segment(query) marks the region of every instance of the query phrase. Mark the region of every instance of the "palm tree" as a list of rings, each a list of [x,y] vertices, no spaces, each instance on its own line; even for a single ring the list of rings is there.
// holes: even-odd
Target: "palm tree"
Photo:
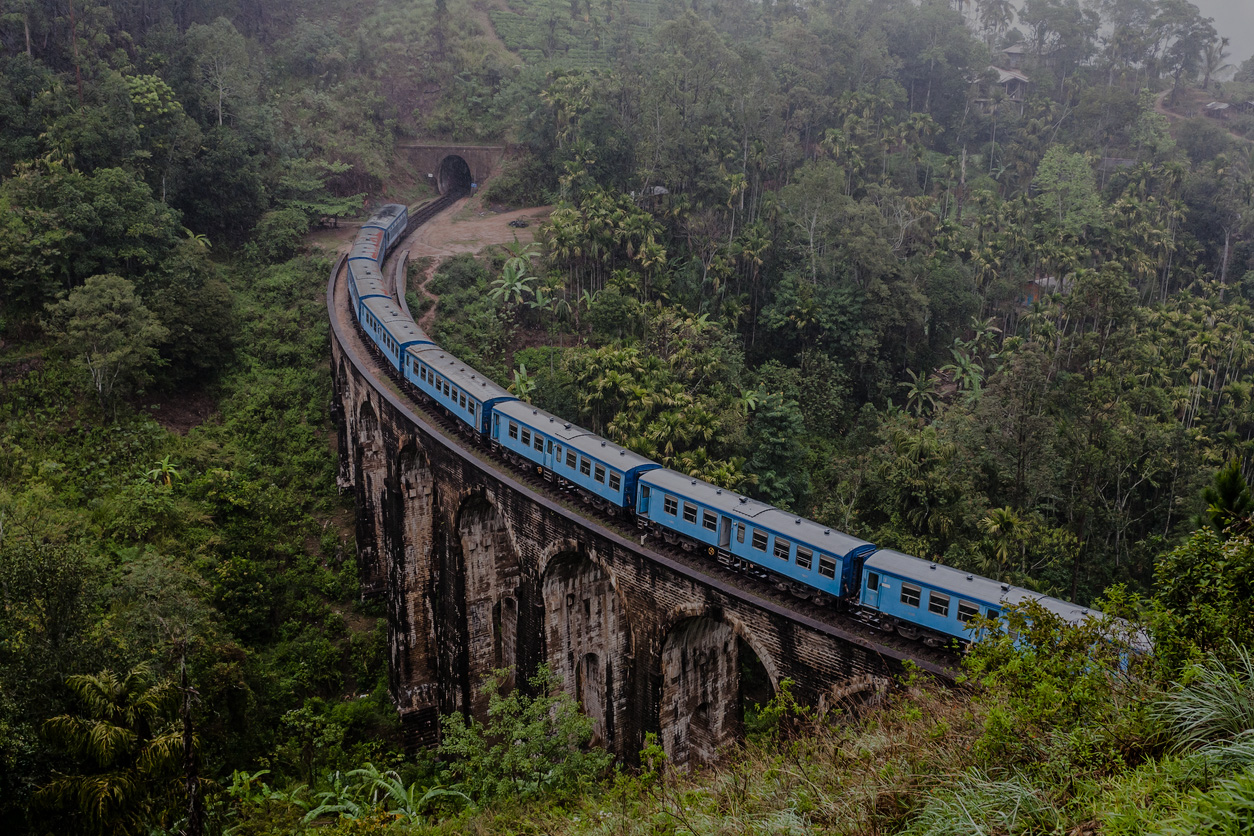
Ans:
[[[921,419],[924,415],[925,410],[929,412],[935,410],[938,403],[937,379],[931,376],[925,377],[916,373],[912,370],[908,370],[907,374],[911,378],[909,382],[902,382],[897,385],[906,390],[907,398],[907,410]]]
[[[156,482],[163,483],[168,488],[172,487],[172,480],[179,476],[177,466],[170,462],[170,454],[166,454],[161,460],[154,463],[155,467],[147,472],[148,478],[152,479]]]
[[[992,509],[978,524],[981,531],[992,539],[995,555],[1002,567],[1007,565],[1012,554],[1026,547],[1022,537],[1024,525],[1023,521],[1009,505],[1005,507]]]
[[[79,764],[80,774],[58,774],[35,793],[36,804],[68,812],[82,822],[89,833],[110,834],[147,833],[159,828],[163,815],[173,810],[184,753],[182,731],[169,721],[179,694],[169,681],[155,681],[148,665],[143,663],[121,678],[110,671],[68,677],[67,684],[85,708],[83,714],[61,715],[45,722],[44,735]]]
[[[1204,77],[1203,90],[1207,90],[1212,76],[1222,72],[1232,66],[1224,61],[1230,54],[1226,49],[1230,40],[1226,37],[1221,37],[1207,43],[1202,52]]]

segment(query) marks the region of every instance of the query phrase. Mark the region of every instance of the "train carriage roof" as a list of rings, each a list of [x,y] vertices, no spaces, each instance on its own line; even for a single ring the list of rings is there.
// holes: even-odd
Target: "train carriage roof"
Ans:
[[[429,337],[425,333],[411,318],[406,315],[388,298],[373,297],[365,300],[364,305],[380,322],[397,343],[402,345],[417,341],[429,341]]]
[[[512,394],[479,372],[438,346],[432,345],[411,348],[409,351],[452,383],[482,402],[497,398],[514,398]]]
[[[658,469],[641,476],[642,482],[683,498],[687,498],[723,513],[732,518],[745,518],[787,539],[806,544],[827,552],[843,556],[861,547],[872,547],[871,543],[824,526],[814,521],[789,513],[770,505],[669,469]]]
[[[363,229],[374,227],[385,228],[392,224],[400,214],[407,211],[407,206],[400,204],[387,204],[377,210],[363,226]]]
[[[516,401],[499,406],[498,411],[530,427],[559,439],[569,448],[618,470],[627,471],[637,467],[655,465],[653,461],[548,412],[521,401]]]
[[[371,228],[362,230],[355,239],[348,257],[350,261],[361,259],[368,259],[377,262],[384,230]]]
[[[989,606],[999,607],[1019,604],[1032,600],[1071,624],[1079,624],[1089,617],[1101,617],[1101,612],[1022,588],[1001,583],[994,580],[888,549],[881,549],[865,561],[865,567],[888,573]]]
[[[363,278],[357,280],[358,295],[362,297],[381,296],[385,298],[389,297],[383,282],[377,279]]]

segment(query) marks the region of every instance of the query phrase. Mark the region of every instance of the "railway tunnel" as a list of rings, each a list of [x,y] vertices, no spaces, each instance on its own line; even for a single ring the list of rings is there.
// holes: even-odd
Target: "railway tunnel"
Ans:
[[[470,193],[473,180],[471,169],[467,161],[460,155],[450,154],[441,161],[437,170],[436,183],[437,189],[440,194],[458,196]]]

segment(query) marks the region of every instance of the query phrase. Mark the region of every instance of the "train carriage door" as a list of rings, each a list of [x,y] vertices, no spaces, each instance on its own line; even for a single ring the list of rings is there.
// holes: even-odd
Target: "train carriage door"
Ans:
[[[867,573],[865,588],[863,592],[863,602],[865,605],[878,608],[878,601],[880,582],[880,577],[877,572],[871,571]]]
[[[732,523],[730,519],[725,516],[720,516],[718,543],[720,549],[726,550],[730,550],[731,532]]]

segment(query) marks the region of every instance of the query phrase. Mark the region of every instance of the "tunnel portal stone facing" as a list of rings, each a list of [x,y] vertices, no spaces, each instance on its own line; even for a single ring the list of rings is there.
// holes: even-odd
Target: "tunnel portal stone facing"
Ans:
[[[596,738],[618,757],[634,762],[648,733],[657,734],[674,763],[681,766],[707,760],[741,733],[740,652],[754,652],[775,688],[786,677],[800,701],[820,705],[884,683],[901,670],[900,661],[809,618],[702,573],[567,508],[528,485],[504,465],[464,449],[465,438],[452,441],[395,392],[395,383],[375,379],[363,357],[361,340],[333,312],[331,342],[339,449],[338,484],[355,495],[357,544],[363,595],[382,597],[387,615],[391,693],[413,745],[431,745],[439,739],[439,714],[458,711],[486,720],[485,676],[495,669],[511,668],[514,683],[525,683],[539,665],[547,662],[594,721]],[[329,286],[328,305],[334,305],[339,264]]]

